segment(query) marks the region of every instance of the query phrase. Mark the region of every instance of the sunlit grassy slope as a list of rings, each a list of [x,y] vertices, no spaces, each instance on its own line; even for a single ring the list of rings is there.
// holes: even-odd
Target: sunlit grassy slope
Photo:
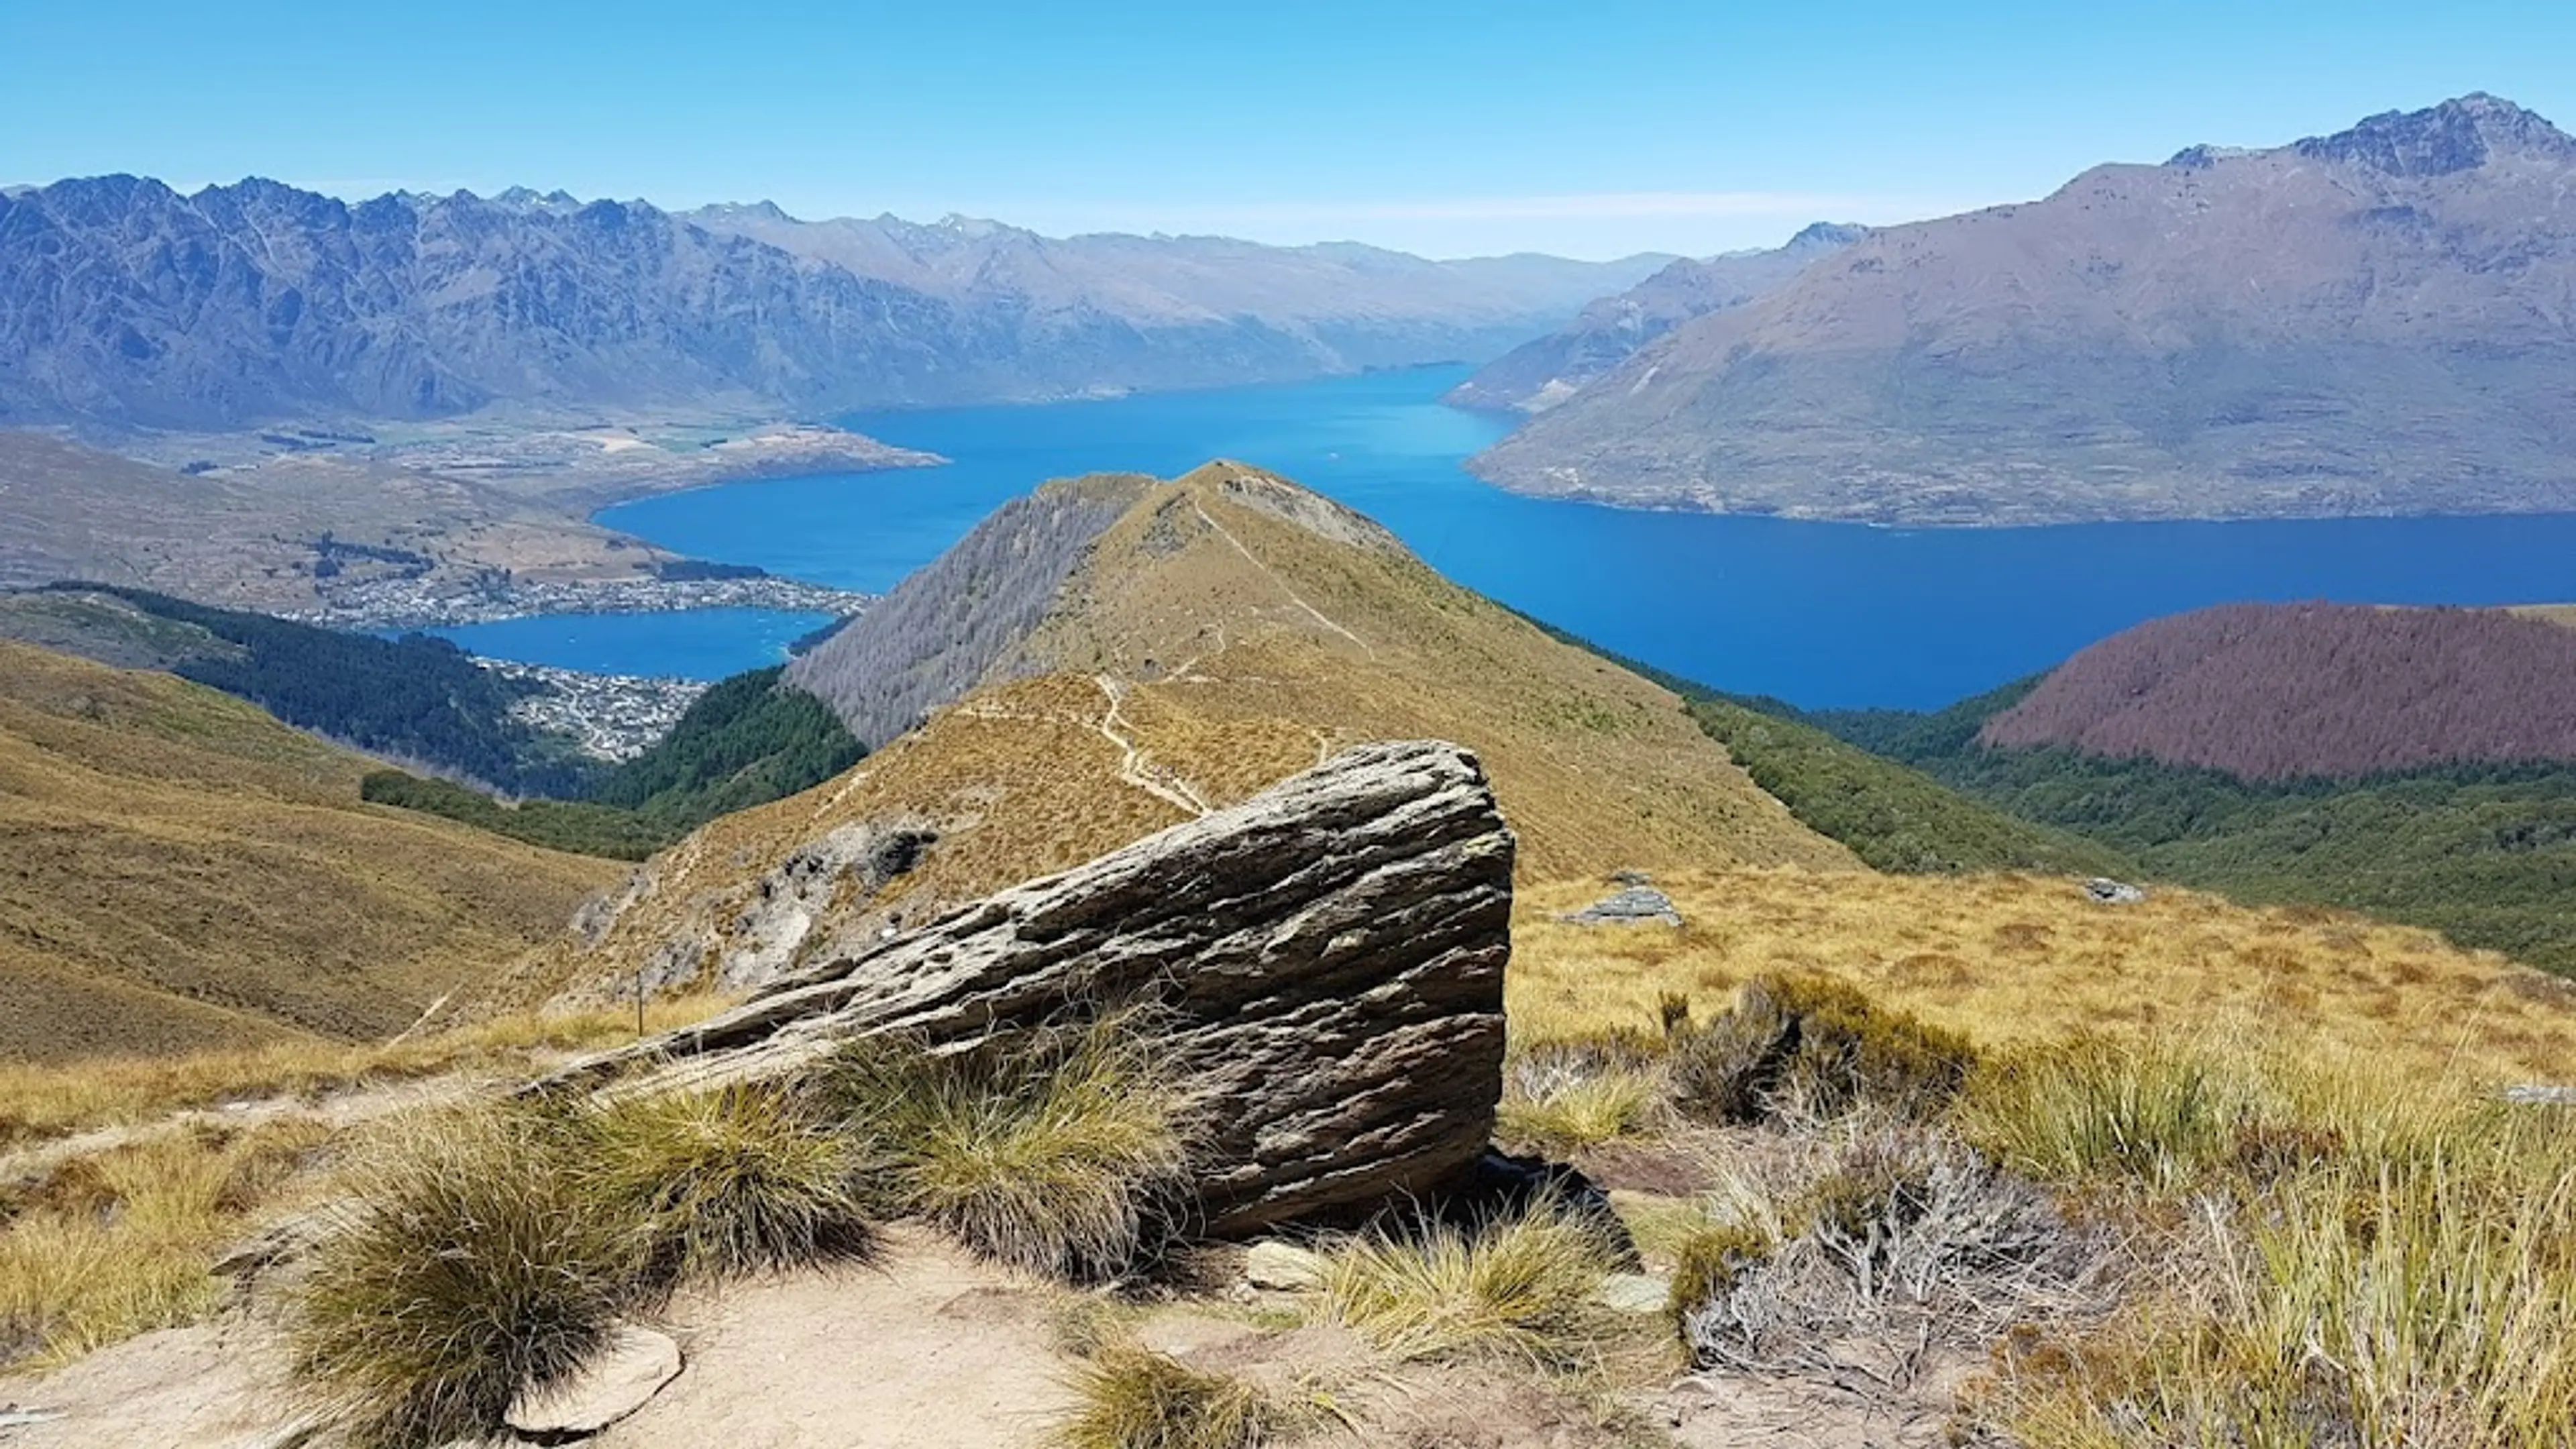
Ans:
[[[1685,993],[1701,1015],[1723,1008],[1743,981],[1763,972],[1821,972],[1861,986],[1871,997],[1992,1044],[2051,1041],[2088,1031],[2129,1039],[2232,1035],[2422,1080],[2563,1081],[2576,1074],[2576,988],[2487,952],[2456,949],[2431,932],[2310,907],[2247,909],[2199,892],[2160,889],[2142,905],[2096,906],[2069,880],[2029,876],[1913,877],[1774,871],[1693,872],[1666,879],[1686,926],[1579,927],[1557,918],[1609,889],[1598,881],[1552,882],[1521,895],[1507,1003],[1516,1038],[1562,1037],[1611,1028],[1654,1029],[1662,993]]]
[[[616,878],[616,867],[519,845],[436,820],[360,803],[356,784],[370,762],[282,726],[257,708],[164,675],[120,671],[0,641],[0,1058],[34,1060],[246,1046],[305,1038],[391,1035],[443,994],[488,975],[524,949],[561,931],[578,901]]]
[[[1237,801],[1349,745],[1376,739],[1438,736],[1477,750],[1519,838],[1522,877],[1719,865],[1795,866],[1843,874],[1858,868],[1849,851],[1800,824],[1692,723],[1677,695],[1552,637],[1509,611],[1444,580],[1370,522],[1290,483],[1241,465],[1217,464],[1144,491],[1065,584],[1046,620],[993,666],[982,687],[819,790],[714,822],[654,862],[650,883],[591,948],[567,947],[532,978],[532,990],[612,980],[644,961],[713,956],[733,947],[743,910],[763,900],[761,881],[804,845],[842,826],[912,824],[939,834],[910,873],[864,902],[845,889],[799,952],[831,950],[834,928],[862,941],[894,911],[908,920],[1049,870],[1068,867],[1210,808]]]

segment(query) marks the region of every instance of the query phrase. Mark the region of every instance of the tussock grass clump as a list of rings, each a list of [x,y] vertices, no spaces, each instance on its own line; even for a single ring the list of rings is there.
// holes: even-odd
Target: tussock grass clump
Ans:
[[[2165,1270],[2135,1321],[2070,1347],[2022,1346],[2013,1386],[2023,1438],[2039,1446],[2153,1444],[2532,1446],[2564,1444],[2576,1406],[2576,1122],[2544,1115],[2510,1115],[2433,1090],[2411,1096],[2345,1092],[2297,1077],[2267,1081],[2288,1114],[2261,1142],[2289,1134],[2306,1146],[2299,1155],[2212,1169],[2206,1213],[2159,1254]]]
[[[902,1039],[856,1041],[838,1053],[824,1075],[823,1097],[869,1159],[883,1166],[893,1207],[925,1216],[983,1257],[1011,1266],[1087,1282],[1118,1278],[1147,1261],[1175,1229],[1190,1199],[1187,1101],[1170,1062],[1132,1016],[1112,1016],[1091,1024],[1010,1035],[964,1049],[932,1051]]]
[[[1616,1250],[1599,1225],[1555,1204],[1541,1204],[1525,1214],[1469,1229],[1428,1222],[1406,1232],[1374,1230],[1331,1245],[1325,1252],[1319,1311],[1381,1351],[1399,1360],[1518,1359],[1561,1373],[1592,1367],[1618,1326],[1594,1298],[1604,1276],[1616,1267]]]
[[[2047,1181],[2078,1185],[2129,1184],[2159,1195],[2187,1191],[2239,1166],[2263,1166],[2268,1158],[2300,1155],[2298,1135],[2279,1125],[2261,1084],[2244,1062],[2216,1051],[2169,1042],[2134,1044],[2089,1037],[1994,1062],[1979,1072],[1959,1105],[1961,1126],[1972,1141],[2007,1165]]]
[[[1066,1449],[1257,1449],[1288,1430],[1291,1416],[1263,1389],[1236,1377],[1195,1368],[1168,1356],[1122,1340],[1103,1343],[1070,1378],[1078,1405],[1060,1427],[1055,1441]]]
[[[1937,1113],[1958,1093],[1977,1057],[1966,1037],[1876,1005],[1856,988],[1821,976],[1768,975],[1746,983],[1733,1009],[1704,1026],[1677,1032],[1670,1061],[1679,1109],[1696,1120],[1741,1124],[1786,1117],[1822,1122],[1868,1106],[1904,1117]]]
[[[314,1406],[369,1446],[429,1445],[489,1435],[519,1391],[566,1376],[604,1342],[616,1319],[649,1292],[651,1236],[631,1213],[620,1213],[576,1165],[575,1126],[552,1111],[513,1105],[426,1118],[350,1173],[347,1198],[336,1208],[293,1305],[294,1363]]]
[[[656,1267],[679,1276],[726,1275],[801,1265],[864,1252],[868,1237],[862,1178],[869,1166],[853,1141],[781,1087],[737,1084],[706,1091],[620,1099],[598,1109],[584,1124],[581,1171],[612,1210],[638,1220],[653,1237]]]

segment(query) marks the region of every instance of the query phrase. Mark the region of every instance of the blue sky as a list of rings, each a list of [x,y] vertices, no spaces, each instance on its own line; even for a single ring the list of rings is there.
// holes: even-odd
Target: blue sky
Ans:
[[[1892,221],[2035,196],[2097,160],[2157,160],[2194,141],[2267,145],[2484,88],[2576,128],[2576,3],[2453,3],[1873,4],[1390,3],[872,4],[447,0],[427,6],[293,0],[0,0],[0,184],[124,170],[191,186],[259,174],[351,197],[397,188],[496,190],[515,183],[675,205],[769,198],[799,214],[988,215],[1044,229],[1220,232],[1285,242],[1355,238],[1443,256],[1534,249],[1589,256],[1772,244],[1809,219]]]

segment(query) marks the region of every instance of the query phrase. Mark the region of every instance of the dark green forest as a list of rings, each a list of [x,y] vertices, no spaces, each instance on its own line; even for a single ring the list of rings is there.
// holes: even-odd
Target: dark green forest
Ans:
[[[171,672],[258,704],[285,722],[361,749],[485,783],[508,794],[578,797],[588,788],[598,767],[565,739],[533,728],[511,716],[510,707],[534,688],[477,666],[464,651],[441,639],[415,633],[392,639],[323,628],[253,613],[204,606],[143,590],[93,585],[62,585],[61,590],[114,596],[154,616],[196,626],[236,648],[178,660]]]
[[[1731,695],[1614,654],[1541,623],[1549,633],[1660,683],[1687,699],[1695,721],[1804,824],[1846,845],[1875,869],[1911,873],[2005,869],[2106,875],[2206,889],[2249,904],[2305,904],[2344,908],[2439,931],[2458,944],[2498,950],[2539,968],[2576,978],[2576,767],[2553,764],[2444,766],[2362,778],[2249,782],[2220,771],[2087,756],[2063,748],[1990,749],[1977,742],[1986,720],[2023,699],[2042,679],[2036,675],[1936,711],[1805,711],[1775,698]]]

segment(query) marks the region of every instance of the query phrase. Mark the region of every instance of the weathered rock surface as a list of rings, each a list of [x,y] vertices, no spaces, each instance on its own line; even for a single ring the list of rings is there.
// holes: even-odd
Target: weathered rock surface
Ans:
[[[1564,917],[1570,923],[1590,925],[1611,924],[1634,924],[1652,921],[1674,926],[1683,925],[1683,919],[1672,901],[1665,893],[1644,884],[1641,878],[1604,899]]]
[[[670,1336],[628,1324],[617,1329],[607,1344],[572,1377],[524,1395],[512,1405],[505,1419],[511,1429],[538,1442],[562,1442],[592,1435],[635,1412],[682,1372],[683,1360],[679,1346]]]
[[[2087,881],[2085,888],[2088,898],[2099,904],[2136,904],[2147,900],[2147,894],[2143,888],[2108,878],[2094,878]]]
[[[1451,743],[1393,742],[1358,747],[1232,808],[1183,824],[1076,868],[1001,892],[903,938],[788,975],[739,1008],[694,1027],[573,1065],[547,1083],[569,1086],[640,1068],[620,1089],[650,1090],[790,1075],[852,1037],[899,1033],[938,1047],[1039,1025],[1077,1005],[1145,998],[1157,1004],[1173,1049],[1199,1073],[1205,1103],[1204,1224],[1218,1236],[1430,1189],[1476,1162],[1489,1140],[1500,1089],[1513,844],[1477,758]]]
[[[1252,1288],[1271,1291],[1294,1292],[1314,1291],[1322,1286],[1324,1271],[1323,1259],[1311,1250],[1277,1239],[1265,1239],[1252,1245],[1245,1258],[1244,1279]]]

